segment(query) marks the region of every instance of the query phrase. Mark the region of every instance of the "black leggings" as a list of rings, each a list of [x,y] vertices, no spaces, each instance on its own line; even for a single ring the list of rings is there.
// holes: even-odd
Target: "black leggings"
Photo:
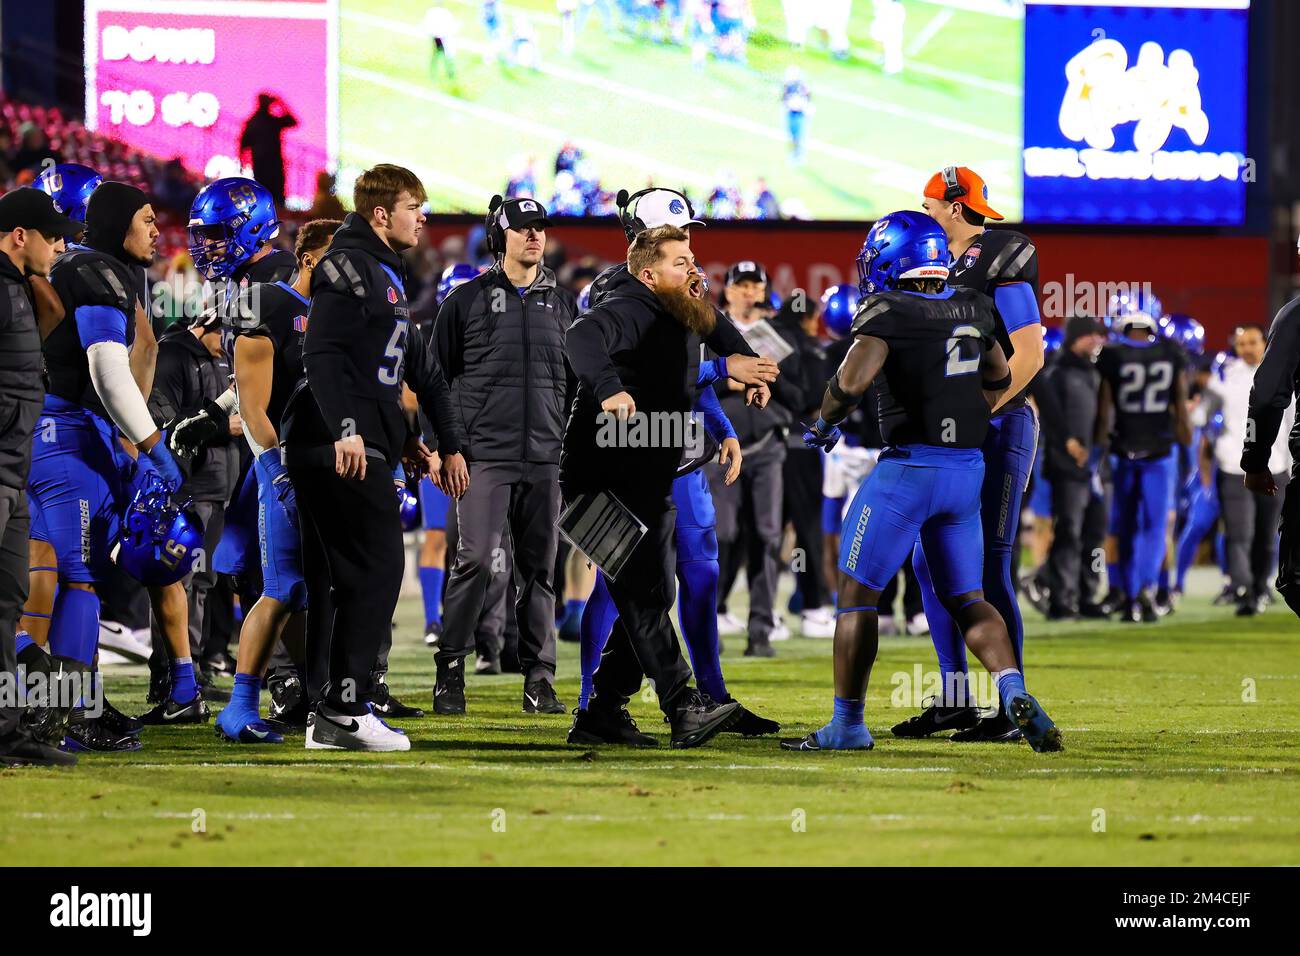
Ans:
[[[289,467],[297,499],[303,546],[303,564],[308,596],[307,651],[308,684],[315,700],[322,698],[333,709],[356,716],[366,713],[366,702],[371,698],[374,666],[390,629],[401,586],[405,559],[399,513],[391,470],[381,460],[369,458],[365,480],[339,478],[332,469],[310,466]]]

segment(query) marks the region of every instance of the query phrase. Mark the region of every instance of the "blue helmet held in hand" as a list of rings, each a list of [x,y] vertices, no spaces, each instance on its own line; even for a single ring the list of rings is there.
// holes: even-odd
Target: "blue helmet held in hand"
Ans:
[[[48,167],[37,177],[34,186],[49,195],[60,212],[72,219],[84,224],[86,219],[87,205],[91,194],[103,181],[102,175],[92,168],[81,164],[65,163]]]
[[[882,217],[872,226],[857,258],[860,293],[868,295],[896,288],[899,281],[906,279],[947,279],[949,272],[949,256],[946,236],[939,224],[925,213],[908,210],[891,213]]]
[[[1163,317],[1160,321],[1160,331],[1162,335],[1181,346],[1190,354],[1199,355],[1204,351],[1205,331],[1199,320],[1180,312]]]
[[[203,545],[203,529],[199,518],[185,506],[171,503],[165,480],[151,471],[146,476],[123,516],[115,560],[119,567],[146,586],[166,586],[182,579],[192,570]]]
[[[418,497],[407,489],[403,487],[398,489],[399,509],[402,531],[407,532],[415,530],[420,525],[420,507]]]
[[[197,270],[209,280],[230,277],[237,268],[250,260],[259,249],[278,234],[280,225],[274,200],[270,192],[255,180],[244,177],[227,177],[214,181],[203,188],[192,204],[188,228],[189,251]]]
[[[436,295],[436,300],[438,304],[442,303],[454,288],[476,277],[480,274],[477,267],[468,263],[456,263],[445,268],[439,280]]]
[[[822,317],[828,329],[836,336],[842,338],[849,334],[861,295],[857,287],[848,283],[830,286],[823,294],[820,300],[822,308]]]

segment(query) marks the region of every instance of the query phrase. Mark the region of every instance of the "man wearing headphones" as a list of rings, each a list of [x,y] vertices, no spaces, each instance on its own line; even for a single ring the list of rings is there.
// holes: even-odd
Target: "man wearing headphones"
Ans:
[[[451,388],[452,404],[473,476],[472,488],[457,503],[458,546],[444,596],[443,635],[438,647],[434,710],[443,715],[465,714],[464,669],[492,574],[516,574],[520,664],[524,673],[523,712],[563,714],[567,712],[552,690],[555,670],[555,596],[553,586],[560,508],[559,461],[570,392],[564,338],[577,313],[574,299],[543,263],[548,211],[534,199],[493,197],[485,224],[489,249],[496,259],[492,268],[454,289],[441,304],[434,324],[432,347]],[[503,560],[502,537],[508,523],[513,543],[513,563]]]

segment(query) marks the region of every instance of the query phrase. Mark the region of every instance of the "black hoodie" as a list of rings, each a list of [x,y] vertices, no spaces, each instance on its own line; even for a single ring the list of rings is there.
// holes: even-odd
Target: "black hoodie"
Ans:
[[[403,259],[380,239],[366,220],[352,212],[335,234],[331,246],[311,276],[311,304],[303,348],[305,376],[290,399],[280,434],[290,460],[333,467],[333,442],[356,433],[362,435],[368,455],[384,458],[391,468],[398,463],[406,438],[414,432],[401,407],[401,382],[408,383],[437,433],[436,448],[444,456],[459,452],[463,443],[453,416],[447,383],[423,336],[412,325],[405,289],[406,275]]]
[[[593,308],[579,317],[566,336],[566,354],[579,383],[566,429],[561,460],[561,481],[566,498],[586,491],[611,490],[627,503],[667,497],[682,458],[682,444],[633,447],[601,443],[600,402],[624,390],[632,396],[638,413],[669,413],[681,417],[690,414],[697,394],[701,339],[666,312],[653,292],[621,266],[602,274],[598,292],[593,288]],[[704,341],[719,354],[755,354],[725,316],[719,315],[715,329]]]
[[[22,489],[26,484],[32,452],[32,435],[44,397],[41,344],[28,284],[24,275],[5,254],[0,253],[0,486]]]

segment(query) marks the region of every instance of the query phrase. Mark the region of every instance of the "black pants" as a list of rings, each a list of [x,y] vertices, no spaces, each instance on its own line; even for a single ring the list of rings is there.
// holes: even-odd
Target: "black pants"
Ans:
[[[1089,478],[1055,474],[1050,478],[1051,502],[1053,521],[1053,541],[1047,557],[1048,580],[1054,605],[1077,610],[1080,602],[1081,576],[1085,563],[1091,564],[1091,556],[1084,553],[1084,528],[1090,500],[1092,496]]]
[[[1281,512],[1281,533],[1279,551],[1279,562],[1276,587],[1293,611],[1300,617],[1300,456],[1296,456],[1293,449],[1294,462],[1291,478],[1286,489]]]
[[[821,512],[824,453],[820,449],[802,447],[787,449],[784,467],[784,518],[792,524],[795,534],[796,547],[801,551],[801,559],[794,562],[796,581],[806,610],[811,610],[829,603],[829,588],[823,574]]]
[[[309,690],[314,685],[319,691],[312,699],[323,699],[331,708],[357,717],[366,713],[366,703],[373,694],[373,672],[384,640],[391,640],[391,623],[400,592],[405,558],[401,526],[390,469],[378,458],[369,458],[364,480],[339,478],[331,468],[290,464],[289,471],[297,499],[303,547],[304,576],[308,592],[307,661]]]
[[[17,667],[15,637],[17,624],[28,595],[29,581],[29,567],[28,544],[30,521],[26,494],[23,490],[0,486],[0,671],[14,676],[15,684]],[[0,743],[17,730],[21,711],[15,706],[0,706]]]
[[[506,462],[477,462],[472,465],[469,491],[455,504],[457,515],[457,540],[455,561],[449,574],[444,603],[444,633],[437,652],[439,661],[469,655],[490,593],[499,601],[512,573],[517,585],[516,607],[520,662],[526,681],[554,680],[556,652],[554,566],[559,534],[560,495],[557,466]],[[512,562],[502,546],[503,529],[508,523],[513,547]],[[489,588],[495,578],[498,590]]]
[[[739,568],[741,553],[746,557],[746,574],[749,593],[748,637],[751,642],[766,643],[776,623],[775,602],[779,571],[782,531],[783,473],[786,450],[780,435],[774,433],[755,450],[746,454],[740,477],[730,487],[723,482],[724,469],[716,463],[705,466],[715,504],[720,566],[719,611],[725,611],[727,598]]]
[[[678,697],[688,688],[691,672],[682,656],[670,616],[675,594],[676,553],[674,543],[676,510],[668,497],[637,497],[635,492],[618,489],[613,492],[647,527],[647,532],[631,554],[616,580],[608,582],[609,593],[620,615],[602,654],[594,679],[595,700],[602,706],[623,706],[640,688],[643,674],[653,682],[663,712],[673,714]]]
[[[1220,471],[1217,480],[1225,533],[1225,542],[1229,575],[1234,590],[1244,591],[1253,598],[1267,592],[1277,554],[1278,530],[1288,478],[1285,474],[1274,475],[1279,490],[1277,495],[1271,497],[1253,493],[1243,485],[1243,476]]]

